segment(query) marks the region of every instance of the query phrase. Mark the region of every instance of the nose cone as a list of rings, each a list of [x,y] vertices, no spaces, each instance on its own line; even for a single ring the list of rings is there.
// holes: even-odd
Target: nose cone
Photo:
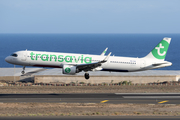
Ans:
[[[5,61],[9,63],[11,62],[11,57],[9,56],[5,58]]]

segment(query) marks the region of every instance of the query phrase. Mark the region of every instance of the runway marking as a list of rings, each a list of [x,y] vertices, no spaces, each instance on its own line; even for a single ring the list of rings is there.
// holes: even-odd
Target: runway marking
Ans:
[[[105,101],[101,101],[100,103],[104,103],[110,101],[108,100],[103,100]]]
[[[136,95],[138,94],[143,95],[151,95],[156,94],[154,95],[159,95],[164,94],[162,95],[167,95],[172,94],[170,95],[175,94],[180,95],[180,93],[113,93],[117,95],[122,95],[120,94],[124,95],[128,94],[127,95],[131,94]]]
[[[163,99],[172,98],[180,98],[180,96],[123,96],[123,98],[165,98]]]
[[[168,99],[167,101],[162,101],[157,103],[163,104],[162,103],[168,102]]]

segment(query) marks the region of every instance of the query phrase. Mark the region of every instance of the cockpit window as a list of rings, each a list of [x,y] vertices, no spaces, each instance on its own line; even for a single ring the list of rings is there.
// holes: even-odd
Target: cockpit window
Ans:
[[[16,57],[19,55],[15,54],[10,55]]]

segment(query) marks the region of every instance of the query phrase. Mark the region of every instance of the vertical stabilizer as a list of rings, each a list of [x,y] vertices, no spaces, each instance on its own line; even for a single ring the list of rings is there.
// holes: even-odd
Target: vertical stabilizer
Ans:
[[[163,38],[163,40],[148,54],[148,55],[143,58],[147,59],[160,60],[164,61],[165,58],[167,53],[168,49],[171,39],[172,38],[168,38],[167,37]]]

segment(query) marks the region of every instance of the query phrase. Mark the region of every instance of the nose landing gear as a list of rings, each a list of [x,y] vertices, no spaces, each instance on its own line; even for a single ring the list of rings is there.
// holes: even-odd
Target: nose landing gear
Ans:
[[[20,73],[25,74],[25,67],[24,65],[23,69],[24,70]]]
[[[89,77],[89,73],[85,73],[84,75],[85,79],[89,80],[87,79],[91,78]]]

